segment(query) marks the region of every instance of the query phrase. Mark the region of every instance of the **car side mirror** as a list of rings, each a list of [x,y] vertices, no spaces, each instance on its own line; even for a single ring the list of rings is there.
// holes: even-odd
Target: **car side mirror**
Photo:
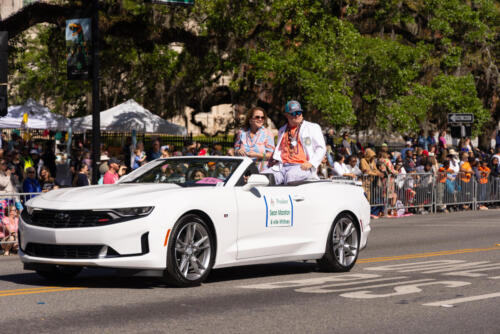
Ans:
[[[264,175],[256,174],[252,174],[248,179],[246,184],[243,186],[243,190],[248,191],[252,189],[253,188],[261,186],[268,186],[269,184],[269,179]]]

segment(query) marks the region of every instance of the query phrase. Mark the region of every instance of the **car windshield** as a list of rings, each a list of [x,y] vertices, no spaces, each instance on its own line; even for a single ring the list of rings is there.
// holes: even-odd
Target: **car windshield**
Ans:
[[[157,165],[132,179],[124,182],[127,183],[172,183],[184,187],[209,186],[215,186],[219,183],[225,183],[240,164],[241,160],[235,159],[213,158],[169,158],[159,161],[154,161]]]

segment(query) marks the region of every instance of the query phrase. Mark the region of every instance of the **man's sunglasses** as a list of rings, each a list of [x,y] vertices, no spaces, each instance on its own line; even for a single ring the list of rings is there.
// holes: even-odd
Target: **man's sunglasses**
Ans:
[[[296,111],[295,112],[291,112],[288,114],[294,117],[302,115],[302,111]]]

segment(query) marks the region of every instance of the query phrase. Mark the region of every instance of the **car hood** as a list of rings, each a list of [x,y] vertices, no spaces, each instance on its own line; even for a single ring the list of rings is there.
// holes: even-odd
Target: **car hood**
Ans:
[[[162,192],[183,189],[179,186],[174,184],[115,184],[111,185],[104,185],[68,188],[53,190],[36,197],[29,201],[28,205],[33,207],[52,208],[71,209],[76,210],[82,208],[114,208],[135,206],[148,205],[152,203]]]

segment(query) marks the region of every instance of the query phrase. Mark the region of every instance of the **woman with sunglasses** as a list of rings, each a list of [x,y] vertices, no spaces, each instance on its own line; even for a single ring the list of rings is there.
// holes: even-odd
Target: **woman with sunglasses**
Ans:
[[[267,162],[270,158],[275,147],[274,142],[274,138],[270,130],[266,128],[267,122],[267,117],[263,108],[257,107],[253,107],[248,112],[244,124],[244,128],[239,131],[237,135],[234,147],[237,155],[251,157],[255,162],[260,171],[266,167]]]

